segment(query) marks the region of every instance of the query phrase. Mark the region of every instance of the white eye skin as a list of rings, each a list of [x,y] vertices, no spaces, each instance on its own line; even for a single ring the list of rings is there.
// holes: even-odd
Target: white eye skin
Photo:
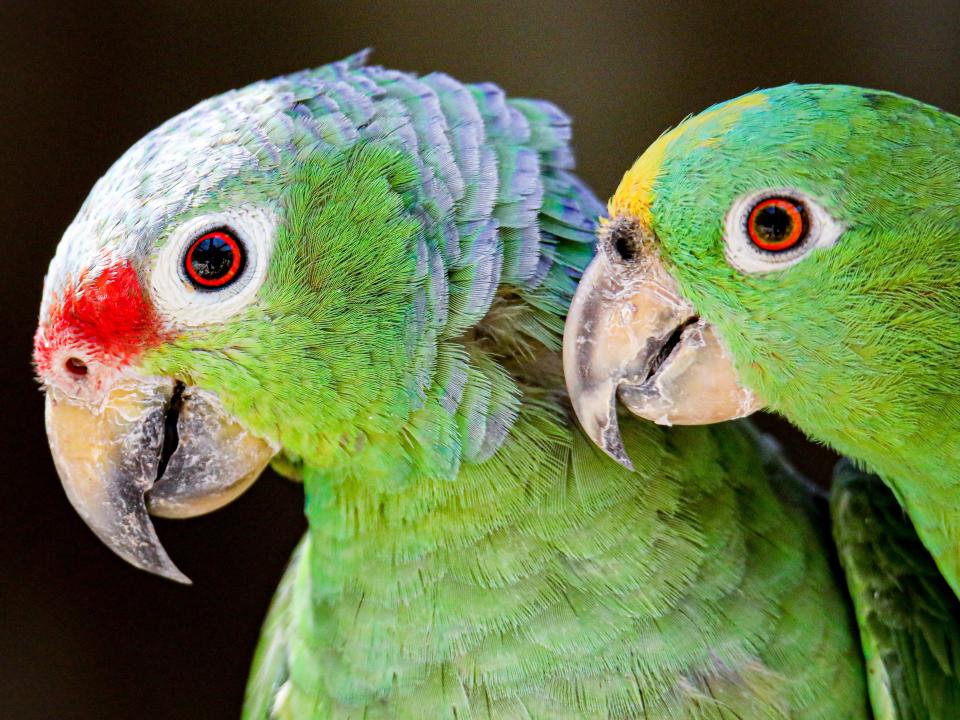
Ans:
[[[753,192],[736,199],[725,219],[725,256],[732,266],[746,273],[764,273],[782,270],[800,262],[814,249],[833,247],[846,228],[831,217],[823,207],[807,194],[794,188],[771,188]]]
[[[271,209],[255,206],[240,206],[225,211],[198,216],[188,220],[175,230],[158,252],[149,276],[149,286],[153,301],[160,313],[176,325],[196,326],[219,322],[247,307],[254,299],[265,278],[275,237],[277,218]]]

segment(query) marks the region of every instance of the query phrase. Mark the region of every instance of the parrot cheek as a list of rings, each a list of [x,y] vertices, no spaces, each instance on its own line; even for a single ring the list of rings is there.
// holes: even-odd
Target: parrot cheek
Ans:
[[[179,582],[190,582],[173,564],[158,538],[148,515],[187,517],[211,511],[232,500],[250,486],[276,452],[272,444],[251,435],[224,411],[216,395],[163,378],[144,378],[125,374],[93,400],[48,385],[46,389],[46,427],[52,454],[69,501],[94,532],[110,549],[135,566]]]
[[[621,262],[603,247],[585,271],[569,310],[564,335],[564,369],[571,402],[585,433],[602,449],[624,466],[631,467],[617,426],[616,401],[618,396],[631,413],[660,424],[706,424],[746,416],[762,406],[752,392],[740,384],[731,357],[712,325],[699,318],[661,262],[656,250],[648,245],[637,257]]]

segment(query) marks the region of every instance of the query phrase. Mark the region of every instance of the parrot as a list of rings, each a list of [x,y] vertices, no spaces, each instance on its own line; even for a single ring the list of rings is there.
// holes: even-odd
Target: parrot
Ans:
[[[243,718],[422,718],[867,720],[866,668],[845,588],[837,581],[808,495],[789,487],[790,467],[746,428],[735,424],[670,429],[627,417],[619,427],[634,464],[629,470],[608,457],[576,426],[564,383],[561,351],[565,317],[579,278],[594,255],[602,205],[575,173],[570,119],[548,101],[509,98],[493,83],[464,84],[439,71],[421,76],[371,65],[364,54],[259,83],[206,100],[137,141],[97,182],[58,245],[46,275],[32,358],[44,392],[48,443],[67,498],[99,539],[128,563],[175,581],[190,582],[163,549],[149,516],[184,518],[212,511],[239,496],[269,467],[303,487],[307,526],[267,612],[245,692]],[[874,544],[857,534],[867,556]]]
[[[565,322],[564,364],[570,399],[586,433],[613,458],[629,468],[631,455],[618,430],[618,400],[634,415],[661,425],[703,425],[744,417],[763,407],[782,415],[815,440],[828,444],[848,458],[837,467],[830,502],[834,538],[853,602],[869,672],[870,693],[876,717],[956,717],[960,711],[955,685],[960,674],[960,475],[960,313],[960,117],[892,93],[849,86],[787,84],[715,105],[661,135],[634,163],[610,200],[597,255],[585,271]]]

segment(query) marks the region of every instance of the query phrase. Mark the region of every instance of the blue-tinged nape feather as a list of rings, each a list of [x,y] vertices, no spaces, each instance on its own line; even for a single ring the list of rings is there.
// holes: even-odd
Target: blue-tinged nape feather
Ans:
[[[404,430],[413,441],[405,452],[429,451],[447,458],[446,470],[454,475],[462,460],[479,461],[493,454],[511,429],[524,387],[556,383],[557,363],[542,350],[560,348],[563,319],[579,275],[591,257],[595,224],[605,208],[573,174],[570,119],[550,102],[510,99],[494,84],[465,85],[440,72],[423,77],[364,64],[368,53],[360,53],[341,62],[264,82],[208,101],[167,124],[171,130],[220,113],[243,134],[238,143],[263,172],[282,172],[329,155],[331,163],[364,156],[363,147],[398,152],[416,178],[397,190],[407,216],[417,221],[414,272],[406,351],[410,361],[409,414]]]

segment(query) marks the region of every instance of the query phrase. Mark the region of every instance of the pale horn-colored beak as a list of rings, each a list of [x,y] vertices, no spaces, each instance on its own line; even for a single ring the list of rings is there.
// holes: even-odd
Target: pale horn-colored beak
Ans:
[[[135,566],[178,582],[189,583],[189,579],[175,566],[160,543],[148,514],[169,517],[188,517],[208,512],[229,502],[250,486],[276,452],[268,442],[251,435],[224,412],[214,395],[164,379],[127,379],[108,390],[97,403],[69,397],[53,387],[46,390],[46,427],[51,450],[61,481],[71,504],[99,538],[117,554]]]
[[[748,415],[762,406],[754,395],[739,383],[732,359],[713,327],[698,317],[692,305],[683,298],[675,281],[664,267],[653,244],[643,238],[643,231],[636,223],[616,219],[606,227],[597,254],[583,275],[567,316],[563,352],[566,383],[572,405],[587,435],[603,450],[626,467],[632,467],[621,439],[617,419],[617,396],[631,413],[663,425],[688,425],[713,423]],[[624,258],[615,248],[623,242],[633,249]]]

